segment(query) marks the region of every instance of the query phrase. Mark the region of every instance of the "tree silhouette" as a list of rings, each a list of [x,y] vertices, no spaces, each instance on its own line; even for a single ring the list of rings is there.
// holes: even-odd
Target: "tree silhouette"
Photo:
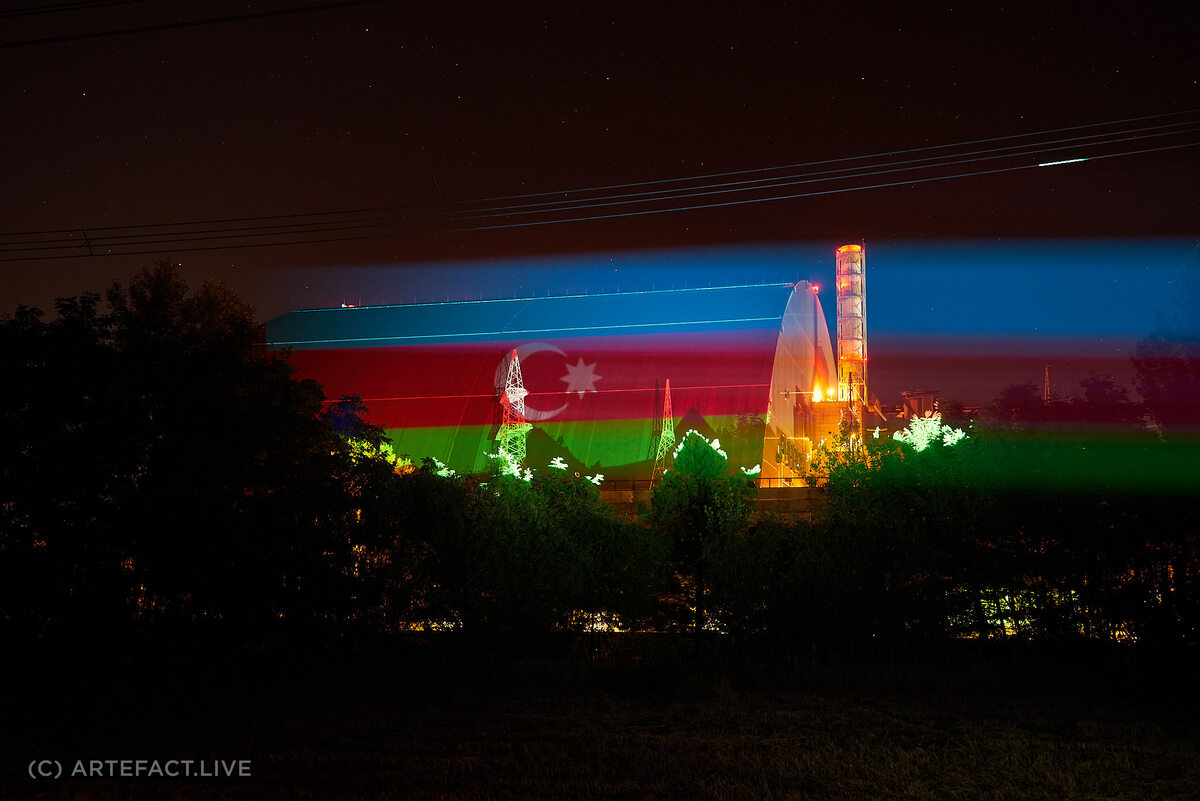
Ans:
[[[1137,374],[1135,383],[1156,423],[1167,434],[1180,433],[1200,427],[1200,312],[1200,249],[1198,245],[1191,270],[1184,274],[1179,284],[1173,288],[1174,309],[1161,310],[1155,330],[1137,343],[1132,361]]]
[[[726,475],[728,460],[717,439],[710,442],[704,435],[693,430],[686,433],[677,449],[672,468],[666,472],[652,494],[651,526],[669,543],[675,572],[677,615],[688,618],[692,631],[697,634],[708,624],[708,596],[714,571],[727,562],[718,555],[729,549],[729,540],[745,532],[753,512],[754,484],[744,475]]]
[[[191,294],[174,265],[164,262],[134,277],[127,288],[115,283],[106,294],[107,312],[95,293],[57,301],[58,318],[47,323],[39,312],[24,307],[0,323],[0,351],[11,388],[0,401],[1,548],[0,607],[7,622],[29,636],[106,639],[134,631],[177,632],[188,638],[213,629],[251,643],[285,638],[298,626],[313,627],[352,617],[355,594],[347,589],[364,500],[354,474],[365,469],[324,415],[322,389],[312,381],[295,381],[284,356],[267,351],[251,308],[218,283],[207,283]]]
[[[1137,372],[1136,385],[1155,421],[1164,431],[1171,433],[1200,427],[1200,335],[1178,328],[1166,328],[1140,341],[1136,348],[1133,363]]]

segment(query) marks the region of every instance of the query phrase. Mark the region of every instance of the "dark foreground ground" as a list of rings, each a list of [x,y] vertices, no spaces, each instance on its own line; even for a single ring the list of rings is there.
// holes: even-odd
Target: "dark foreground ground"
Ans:
[[[61,799],[275,799],[336,797],[358,799],[892,799],[1179,799],[1200,797],[1200,724],[1196,716],[1196,676],[1187,659],[1173,663],[1116,655],[1063,658],[1014,652],[832,661],[767,660],[751,663],[677,657],[614,661],[487,659],[454,650],[416,651],[363,661],[295,659],[248,667],[244,661],[138,661],[107,670],[83,654],[34,671],[16,670],[4,689],[1,797]],[[58,760],[68,775],[77,759],[250,760],[250,778],[28,778],[31,760]]]

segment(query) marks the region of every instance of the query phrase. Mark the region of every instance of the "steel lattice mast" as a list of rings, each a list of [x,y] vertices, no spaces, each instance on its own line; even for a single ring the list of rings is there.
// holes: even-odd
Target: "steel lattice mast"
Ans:
[[[502,424],[497,435],[497,442],[500,454],[505,455],[514,465],[523,465],[526,455],[526,434],[533,427],[526,421],[525,410],[525,398],[528,393],[524,386],[517,352],[514,348],[511,355],[503,393],[500,400],[503,408]]]
[[[865,322],[865,261],[864,244],[848,244],[839,247],[835,250],[837,303],[838,401],[849,402],[853,408],[867,403],[867,356]]]
[[[667,378],[665,388],[664,403],[661,424],[661,430],[659,434],[651,480],[652,487],[659,481],[666,468],[668,459],[672,451],[675,441],[673,414],[671,405],[670,382]]]

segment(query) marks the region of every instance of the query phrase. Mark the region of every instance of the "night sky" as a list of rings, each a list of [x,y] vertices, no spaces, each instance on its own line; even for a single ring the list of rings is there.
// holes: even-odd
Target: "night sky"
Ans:
[[[220,277],[253,302],[263,320],[297,307],[606,289],[807,279],[832,283],[832,249],[846,241],[867,241],[868,327],[879,396],[931,384],[974,403],[1009,381],[1042,379],[1035,362],[1050,361],[1065,383],[1095,367],[1126,374],[1128,348],[1177,302],[1200,232],[1200,15],[1193,4],[832,4],[822,10],[807,4],[576,4],[332,3],[296,14],[306,0],[227,2],[98,2],[91,8],[45,13],[46,0],[33,0],[0,10],[0,110],[3,164],[0,313],[106,285],[170,255],[193,283]],[[479,217],[487,198],[684,178],[797,164],[807,167],[645,187],[689,187],[854,165],[880,173],[776,189],[544,215]],[[1032,142],[1048,148],[950,166],[968,152]],[[828,190],[828,194],[683,211],[666,208]],[[813,162],[954,144],[976,144],[818,166]],[[546,220],[636,211],[662,212],[554,225]],[[991,377],[963,378],[966,363],[994,365]],[[1039,162],[1086,156],[1091,161],[1028,169]],[[996,169],[1008,171],[922,182],[929,178]],[[468,230],[515,222],[543,224],[493,230]],[[1002,357],[1015,348],[1026,360],[1010,364]],[[165,29],[92,37],[95,32]],[[580,200],[567,193],[532,200]]]

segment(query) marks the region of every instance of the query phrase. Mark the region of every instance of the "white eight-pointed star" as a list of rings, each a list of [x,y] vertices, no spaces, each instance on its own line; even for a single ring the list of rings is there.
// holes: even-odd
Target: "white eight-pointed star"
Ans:
[[[576,392],[581,399],[587,392],[595,392],[595,383],[602,378],[594,373],[595,363],[585,364],[581,356],[576,365],[566,364],[568,374],[559,379],[568,384],[565,393]]]

